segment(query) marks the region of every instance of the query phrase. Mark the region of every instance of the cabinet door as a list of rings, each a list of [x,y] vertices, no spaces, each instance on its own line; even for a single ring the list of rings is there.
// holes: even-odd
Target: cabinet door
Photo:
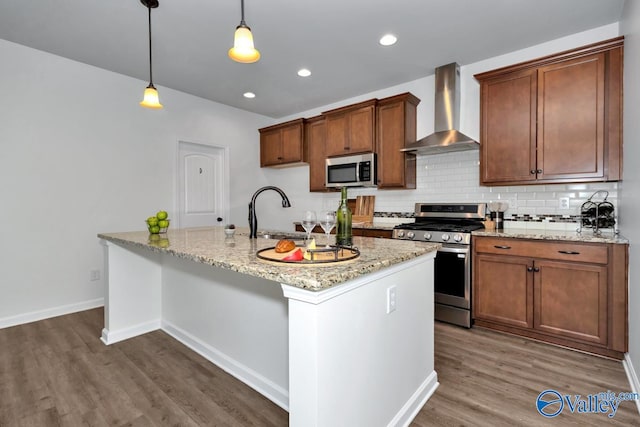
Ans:
[[[282,143],[281,147],[281,163],[291,163],[303,161],[303,123],[289,126],[281,129],[281,139]]]
[[[349,112],[347,116],[348,120],[348,141],[349,153],[365,153],[374,151],[374,139],[375,131],[374,127],[375,105],[369,105]]]
[[[535,160],[536,138],[536,70],[524,70],[496,77],[481,83],[481,131],[480,176],[481,184],[496,184],[518,181],[524,182],[535,180],[536,164]]]
[[[347,138],[347,132],[348,120],[346,112],[342,114],[327,116],[326,123],[326,131],[327,135],[326,152],[327,157],[344,155],[344,154],[349,152],[349,146]]]
[[[540,331],[550,333],[556,336],[607,345],[607,267],[597,265],[536,260],[534,272],[534,328]]]
[[[275,129],[260,133],[260,161],[261,167],[280,164],[282,161],[282,145],[280,129]]]
[[[311,121],[306,124],[306,134],[307,160],[309,164],[309,187],[310,191],[326,191],[326,173],[325,160],[326,156],[325,151],[326,139],[326,119]]]
[[[261,167],[270,166],[278,166],[303,162],[303,127],[304,119],[297,119],[288,122],[282,123],[259,129],[260,135],[260,161]]]
[[[416,154],[399,151],[405,146],[407,140],[415,141],[416,117],[416,110],[417,98],[412,97],[411,102],[406,101],[407,97],[402,97],[391,103],[387,103],[383,100],[377,107],[376,120],[376,134],[377,172],[377,182],[379,188],[416,188]]]
[[[543,67],[538,70],[538,144],[537,157],[538,179],[569,180],[604,177],[605,93],[605,53],[600,53]]]
[[[522,328],[533,328],[533,273],[527,270],[533,264],[530,259],[522,257],[504,256],[477,254],[474,258],[474,279],[472,283],[473,289],[473,302],[472,307],[474,319],[479,319]]]
[[[375,104],[375,100],[366,102],[367,105],[358,104],[358,106],[353,108],[342,108],[340,111],[327,114],[327,157],[370,152],[374,152],[374,145],[375,131],[374,126]]]

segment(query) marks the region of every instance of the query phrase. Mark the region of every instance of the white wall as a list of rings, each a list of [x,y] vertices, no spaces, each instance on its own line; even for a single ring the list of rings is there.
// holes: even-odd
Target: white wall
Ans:
[[[622,187],[623,198],[621,219],[625,234],[630,239],[629,278],[629,352],[627,360],[631,365],[636,374],[640,373],[640,306],[640,290],[639,285],[640,267],[640,252],[636,244],[640,239],[640,228],[637,221],[640,216],[640,147],[637,141],[640,134],[640,122],[637,117],[640,110],[640,82],[638,78],[640,74],[640,3],[635,1],[626,1],[623,13],[623,18],[621,22],[621,32],[625,36],[624,123],[624,133],[625,137],[624,148],[624,179]],[[640,384],[636,375],[635,380],[635,391],[640,393]],[[640,402],[636,403],[640,410]]]
[[[255,189],[269,181],[259,166],[259,146],[257,128],[266,125],[270,119],[160,87],[160,96],[165,108],[159,111],[147,110],[138,105],[147,82],[137,80],[12,43],[0,39],[0,143],[3,151],[0,157],[0,327],[100,304],[103,293],[103,281],[89,281],[89,270],[102,269],[102,250],[96,236],[97,232],[144,230],[143,219],[163,208],[174,217],[176,152],[178,140],[225,146],[230,148],[231,188],[231,221],[246,224],[248,200]]]
[[[511,205],[507,213],[538,215],[550,214],[563,215],[577,215],[581,206],[591,194],[598,190],[609,190],[609,200],[618,205],[618,183],[492,187],[483,187],[478,184],[478,152],[462,152],[431,156],[419,155],[417,165],[417,189],[411,190],[349,189],[349,198],[358,195],[376,195],[375,212],[413,212],[415,202],[449,202],[454,201],[487,202],[493,200],[505,200]],[[479,120],[480,114],[479,85],[473,76],[478,73],[619,36],[618,24],[612,24],[535,46],[461,67],[461,131],[474,138],[479,139]],[[372,98],[381,98],[408,91],[422,100],[418,107],[417,137],[425,136],[433,131],[434,75],[420,79],[348,99],[273,121],[280,122],[299,117],[311,117],[327,110]],[[291,211],[297,215],[306,208],[321,209],[338,208],[339,194],[317,194],[301,193],[296,195],[297,208]],[[308,182],[308,167],[300,167],[281,170],[273,170],[267,173],[271,182],[284,184],[290,182]],[[570,197],[570,209],[559,209],[559,197]],[[284,217],[277,227],[290,227],[289,219]]]

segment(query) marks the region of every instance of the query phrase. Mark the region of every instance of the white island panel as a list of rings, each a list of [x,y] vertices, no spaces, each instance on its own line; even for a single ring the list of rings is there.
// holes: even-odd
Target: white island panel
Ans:
[[[284,294],[289,297],[289,338],[292,345],[289,350],[290,378],[290,426],[397,426],[408,425],[438,385],[433,358],[434,343],[433,330],[433,254],[420,257],[346,283],[338,287],[313,294],[283,285]],[[396,305],[395,311],[388,312],[388,296],[390,288],[395,291]]]
[[[162,287],[162,329],[239,379],[248,384],[283,408],[288,410],[288,317],[287,302],[278,283],[260,278],[182,260],[167,255],[163,260]]]

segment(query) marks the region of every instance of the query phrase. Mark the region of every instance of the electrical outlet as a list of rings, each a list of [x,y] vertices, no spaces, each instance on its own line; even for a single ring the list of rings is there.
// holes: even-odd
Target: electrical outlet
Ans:
[[[100,270],[91,270],[90,273],[90,281],[96,281],[100,280]]]
[[[569,209],[570,207],[570,199],[567,197],[563,197],[559,198],[559,208],[562,209]]]
[[[396,310],[396,286],[392,286],[388,288],[387,289],[387,300],[386,313],[388,314]]]

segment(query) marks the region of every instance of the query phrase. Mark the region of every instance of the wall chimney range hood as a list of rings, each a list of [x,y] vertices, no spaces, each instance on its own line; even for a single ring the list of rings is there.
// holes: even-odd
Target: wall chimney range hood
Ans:
[[[459,66],[456,62],[436,68],[435,73],[435,80],[434,133],[406,146],[400,151],[414,152],[418,154],[425,154],[430,155],[458,151],[475,150],[479,149],[479,143],[471,138],[458,131],[460,119],[460,99]]]

